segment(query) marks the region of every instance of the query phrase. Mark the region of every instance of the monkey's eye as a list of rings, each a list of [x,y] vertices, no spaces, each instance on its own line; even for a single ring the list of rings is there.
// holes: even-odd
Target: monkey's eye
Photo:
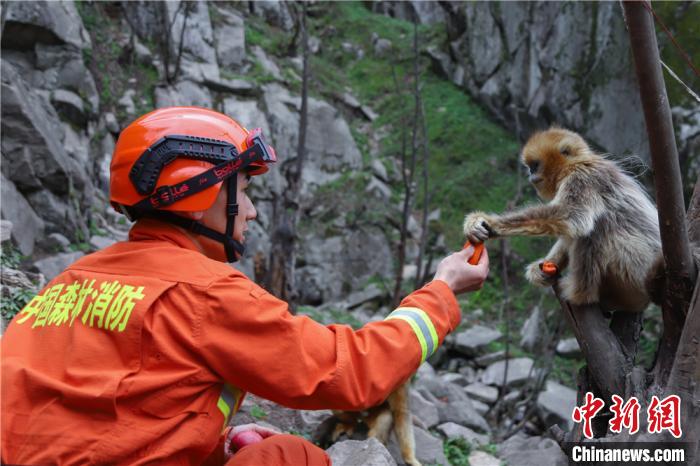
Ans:
[[[540,162],[538,161],[533,161],[528,164],[528,169],[529,167],[530,174],[534,174],[538,171],[540,164]]]

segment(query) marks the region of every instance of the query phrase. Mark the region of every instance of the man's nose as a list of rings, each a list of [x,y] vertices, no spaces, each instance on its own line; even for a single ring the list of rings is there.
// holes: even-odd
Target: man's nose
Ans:
[[[251,221],[249,220],[254,220],[257,216],[257,212],[254,205],[250,199],[248,199],[248,202],[250,207],[247,217],[246,215],[246,220]]]

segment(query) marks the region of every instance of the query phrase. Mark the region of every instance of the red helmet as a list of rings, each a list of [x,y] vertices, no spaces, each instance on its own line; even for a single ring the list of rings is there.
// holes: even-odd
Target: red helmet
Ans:
[[[155,110],[135,120],[121,132],[114,151],[110,167],[110,201],[115,208],[135,206],[163,187],[173,186],[211,170],[216,165],[231,161],[258,143],[266,154],[253,160],[244,168],[249,175],[259,175],[268,171],[267,164],[276,161],[274,149],[264,143],[259,129],[250,132],[230,117],[218,112],[198,107],[170,107]],[[157,208],[162,210],[199,211],[208,209],[213,203],[222,185],[223,178],[212,185],[193,194],[180,197],[171,203],[162,203]]]
[[[236,174],[242,170],[253,176],[268,171],[268,164],[276,162],[275,150],[263,141],[260,129],[249,131],[228,116],[208,109],[193,107],[170,107],[153,111],[137,119],[121,132],[114,151],[110,168],[110,201],[114,208],[133,218],[147,216],[166,221],[221,242],[224,246],[228,260],[232,262],[243,253],[243,245],[233,239],[234,220],[238,210],[236,202]],[[190,220],[167,211],[204,211],[212,206],[225,180],[228,186],[226,232],[217,232],[196,221]]]

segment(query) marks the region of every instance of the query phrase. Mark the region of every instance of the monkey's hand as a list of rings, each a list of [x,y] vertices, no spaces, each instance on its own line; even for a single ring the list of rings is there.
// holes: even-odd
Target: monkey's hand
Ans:
[[[493,227],[493,220],[487,215],[482,212],[473,212],[465,217],[463,228],[465,236],[473,243],[482,243],[490,237],[496,236],[496,233]]]
[[[558,278],[558,275],[553,275],[547,274],[541,269],[540,265],[546,259],[541,259],[529,264],[526,268],[525,276],[527,280],[531,283],[536,286],[543,287],[549,287],[555,284]]]

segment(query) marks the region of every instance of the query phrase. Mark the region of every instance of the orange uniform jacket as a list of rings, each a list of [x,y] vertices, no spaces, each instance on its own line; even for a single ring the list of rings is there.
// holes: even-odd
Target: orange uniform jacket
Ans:
[[[2,461],[11,464],[142,464],[165,461],[169,464],[199,464],[212,452],[228,419],[247,391],[289,407],[303,409],[360,409],[378,404],[411,375],[461,319],[455,296],[443,281],[434,281],[407,297],[388,320],[371,323],[354,332],[348,325],[322,325],[306,317],[290,315],[287,304],[275,298],[231,266],[206,258],[179,229],[147,219],[131,229],[130,239],[80,259],[48,284],[12,321],[2,339]]]

